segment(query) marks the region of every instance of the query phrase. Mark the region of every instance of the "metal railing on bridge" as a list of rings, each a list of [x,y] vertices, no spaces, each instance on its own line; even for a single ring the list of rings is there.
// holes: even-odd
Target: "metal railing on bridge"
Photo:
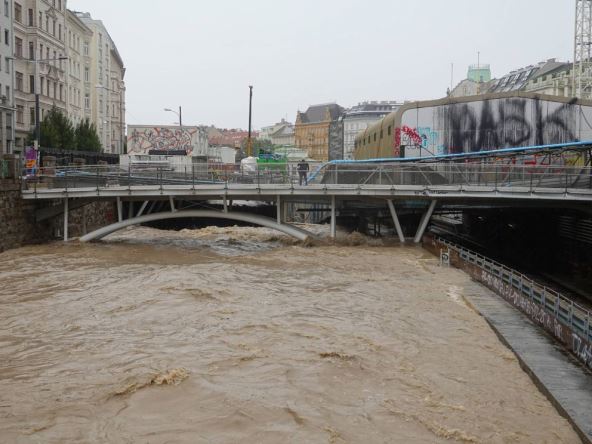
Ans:
[[[504,191],[535,192],[540,189],[549,192],[566,192],[570,190],[580,190],[585,193],[592,192],[592,167],[583,166],[527,165],[504,165],[448,163],[410,163],[406,164],[356,165],[332,165],[310,183],[317,184],[350,185],[374,185],[394,187],[409,186],[448,190],[474,187],[486,191]],[[24,175],[23,186],[25,190],[85,188],[106,188],[116,186],[153,186],[186,185],[194,187],[215,184],[251,184],[256,185],[271,184],[296,186],[300,183],[298,171],[291,169],[282,170],[260,168],[253,171],[237,165],[215,170],[193,165],[180,170],[174,170],[166,167],[138,168],[108,165],[43,168],[36,170],[34,175]]]

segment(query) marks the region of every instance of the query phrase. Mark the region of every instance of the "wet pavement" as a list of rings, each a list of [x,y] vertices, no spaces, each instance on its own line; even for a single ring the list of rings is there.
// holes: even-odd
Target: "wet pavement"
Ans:
[[[537,385],[548,397],[559,411],[570,420],[579,433],[583,441],[592,443],[592,373],[587,370],[559,344],[524,315],[501,298],[483,292],[481,286],[475,282],[475,291],[466,290],[465,299],[485,318],[503,340],[516,354],[526,372],[530,374]]]

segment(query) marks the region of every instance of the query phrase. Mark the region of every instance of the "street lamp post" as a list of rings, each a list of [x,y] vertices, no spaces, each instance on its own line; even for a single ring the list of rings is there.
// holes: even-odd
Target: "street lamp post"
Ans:
[[[183,107],[179,106],[179,110],[178,112],[173,110],[174,109],[166,108],[165,107],[164,111],[169,112],[171,112],[175,114],[179,117],[179,125],[182,131],[183,126],[182,123],[182,108]]]
[[[34,145],[35,149],[38,149],[40,142],[40,102],[39,81],[38,64],[41,62],[60,61],[64,60],[68,60],[68,57],[64,56],[56,58],[39,59],[33,60],[24,60],[30,63],[34,63],[35,69],[34,75],[35,105],[35,136]]]
[[[28,59],[18,59],[28,63],[34,63],[35,70],[34,71],[34,84],[35,106],[35,136],[34,145],[35,149],[38,149],[40,142],[40,100],[39,85],[38,64],[41,62],[46,62],[68,60],[70,57],[62,56],[63,57],[30,60]],[[11,61],[16,59],[14,57],[10,57]],[[14,72],[14,66],[13,69]]]

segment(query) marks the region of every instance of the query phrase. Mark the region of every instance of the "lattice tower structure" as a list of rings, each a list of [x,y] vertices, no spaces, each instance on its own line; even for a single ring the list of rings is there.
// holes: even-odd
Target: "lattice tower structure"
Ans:
[[[581,98],[592,98],[592,0],[576,0],[575,27],[574,52],[573,82],[574,96]]]

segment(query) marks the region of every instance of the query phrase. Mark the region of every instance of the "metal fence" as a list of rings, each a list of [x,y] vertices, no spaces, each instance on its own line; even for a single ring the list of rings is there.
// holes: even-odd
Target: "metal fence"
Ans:
[[[500,263],[453,243],[441,238],[436,238],[439,242],[447,246],[449,250],[457,252],[462,260],[479,268],[494,277],[498,278],[507,285],[511,286],[516,292],[529,300],[548,314],[552,316],[560,323],[570,328],[588,341],[592,341],[592,332],[590,324],[592,317],[591,311],[558,292],[534,281],[525,275]]]
[[[317,175],[310,183],[358,185],[406,186],[447,189],[452,190],[476,186],[489,191],[508,191],[533,192],[540,189],[561,192],[571,189],[592,191],[592,168],[577,166],[548,166],[452,164],[433,164],[419,163],[375,166],[355,168],[333,165],[325,169],[322,175]],[[215,166],[208,164],[195,164],[173,169],[165,165],[129,165],[125,168],[118,165],[76,166],[37,169],[34,175],[25,175],[25,187],[63,188],[150,185],[192,185],[226,183],[231,184],[286,184],[297,185],[301,182],[296,168],[272,168],[260,167],[253,170],[236,165]]]

